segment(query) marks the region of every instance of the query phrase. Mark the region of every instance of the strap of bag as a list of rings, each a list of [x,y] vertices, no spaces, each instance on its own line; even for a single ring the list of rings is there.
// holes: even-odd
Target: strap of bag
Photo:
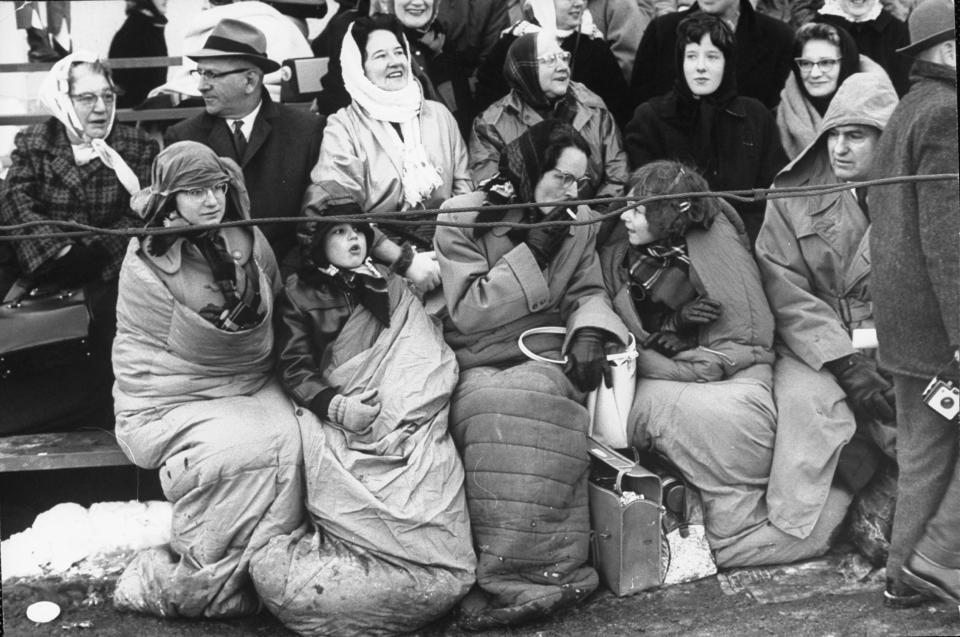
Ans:
[[[529,336],[543,334],[565,336],[567,332],[566,327],[552,326],[546,326],[528,329],[521,334],[518,339],[518,346],[522,353],[532,360],[540,362],[558,364],[562,365],[566,363],[566,356],[561,360],[552,359],[537,354],[528,348],[524,343],[524,339]],[[629,332],[629,339],[625,351],[609,354],[607,356],[607,360],[614,365],[619,365],[626,361],[637,358],[636,340],[633,334]]]

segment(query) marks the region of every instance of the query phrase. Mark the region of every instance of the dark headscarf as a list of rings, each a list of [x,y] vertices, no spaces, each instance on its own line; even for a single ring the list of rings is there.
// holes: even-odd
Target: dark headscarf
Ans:
[[[812,23],[802,28],[798,36],[802,37],[803,29],[833,31],[839,39],[840,65],[837,88],[851,75],[859,71],[859,52],[855,40],[845,29],[831,25],[819,23]],[[804,85],[803,77],[795,62],[792,66],[792,71],[802,94],[814,107],[822,118],[825,113],[836,91],[828,96],[816,97],[810,95]],[[794,49],[794,58],[802,57],[802,51],[807,42],[814,40],[829,40],[825,38],[815,36],[809,38],[798,39]]]
[[[553,117],[571,124],[577,110],[576,101],[569,86],[565,95],[551,101],[540,86],[537,41],[539,33],[528,33],[517,38],[509,47],[503,69],[503,75],[507,83],[517,94],[523,102],[533,108],[545,119]]]

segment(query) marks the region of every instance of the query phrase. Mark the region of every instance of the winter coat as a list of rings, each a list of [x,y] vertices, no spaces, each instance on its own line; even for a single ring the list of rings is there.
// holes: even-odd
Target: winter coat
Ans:
[[[317,160],[324,128],[324,118],[273,102],[264,90],[260,111],[255,119],[244,157],[238,159],[233,141],[232,132],[223,118],[204,113],[168,128],[164,136],[165,145],[187,140],[205,143],[219,155],[233,159],[242,167],[251,205],[251,218],[266,219],[277,217],[294,217],[300,215],[302,199],[309,182],[310,170]],[[294,225],[269,224],[261,227],[281,264],[296,242]]]
[[[43,220],[67,220],[108,228],[125,228],[138,226],[142,222],[130,210],[130,196],[113,171],[98,159],[81,166],[77,165],[64,126],[53,117],[45,122],[27,127],[16,135],[11,156],[12,163],[0,188],[0,223],[10,225]],[[102,278],[108,281],[117,277],[128,240],[125,236],[100,235],[96,237],[75,239],[44,238],[12,243],[22,275],[33,276],[61,250],[73,242],[88,244],[95,241],[105,248],[110,257]],[[115,123],[106,141],[120,155],[143,184],[149,183],[150,167],[159,150],[158,145],[141,130]],[[10,233],[14,235],[37,231],[31,230]]]
[[[596,26],[604,35],[620,67],[626,81],[631,79],[637,51],[643,34],[652,18],[643,12],[633,0],[588,0],[587,5]]]
[[[869,197],[873,207],[872,253],[874,274],[873,293],[880,346],[879,355],[882,365],[895,372],[927,379],[940,370],[960,343],[960,259],[958,239],[960,235],[960,192],[956,179],[944,181],[871,187]],[[911,73],[912,86],[892,116],[877,149],[876,177],[955,173],[958,167],[957,90],[956,70],[917,59]]]
[[[559,41],[561,49],[570,53],[571,79],[584,85],[602,99],[618,124],[622,126],[629,117],[630,112],[627,85],[616,59],[605,41],[577,31]],[[508,93],[510,89],[503,74],[508,49],[518,36],[508,31],[502,36],[485,61],[478,69],[475,96],[478,108],[485,109],[494,102]]]
[[[855,40],[859,52],[879,64],[889,76],[899,96],[905,95],[910,85],[909,77],[911,60],[907,56],[897,53],[896,49],[908,46],[910,42],[908,25],[894,16],[885,8],[875,20],[863,22],[851,22],[840,16],[819,14],[812,21],[827,24],[845,29]]]
[[[138,10],[134,10],[114,36],[109,48],[109,58],[167,57],[168,52],[164,35],[164,25],[155,18],[150,17]],[[118,69],[113,71],[113,79],[124,92],[118,96],[117,103],[118,108],[131,108],[143,102],[150,90],[163,84],[167,78],[167,67],[162,66],[154,68]]]
[[[736,97],[727,103],[715,119],[710,142],[700,144],[699,152],[693,138],[695,124],[685,113],[687,106],[679,92],[675,89],[669,93],[640,105],[624,132],[624,144],[631,171],[657,159],[672,159],[696,167],[714,190],[728,190],[762,188],[768,187],[779,170],[787,161],[781,145],[775,120],[768,109],[753,98]],[[762,220],[763,204],[735,202],[734,206],[743,218],[752,242]]]
[[[794,40],[793,30],[783,22],[755,12],[749,0],[740,0],[740,16],[735,33],[737,67],[736,82],[739,95],[757,99],[770,109],[775,107],[792,63]],[[676,31],[680,20],[701,9],[695,3],[688,10],[659,17],[651,22],[644,35],[637,53],[630,87],[633,105],[637,105],[669,91],[681,70],[677,68],[676,53]]]
[[[620,134],[612,117],[601,99],[584,86],[576,82],[571,82],[570,89],[576,100],[577,113],[571,124],[584,137],[590,148],[586,177],[590,177],[591,185],[579,191],[582,198],[622,196],[627,176],[626,157],[622,149]],[[512,90],[509,94],[497,101],[474,121],[469,143],[470,167],[474,182],[478,184],[497,173],[500,154],[504,147],[533,125],[543,120],[536,110],[524,103],[516,91]]]
[[[769,200],[766,217],[756,243],[756,252],[767,295],[776,316],[778,336],[805,364],[818,371],[825,363],[853,353],[851,330],[858,327],[872,327],[872,309],[869,283],[870,263],[868,244],[869,221],[851,189],[827,194]],[[869,74],[854,74],[847,82],[846,89],[835,96],[820,126],[818,138],[795,160],[776,177],[774,187],[841,184],[830,167],[826,139],[829,130],[840,125],[865,124],[882,130],[896,99],[892,85]],[[876,162],[883,156],[875,155]]]
[[[461,369],[484,365],[516,364],[526,359],[517,346],[517,339],[525,329],[543,326],[567,326],[567,341],[578,328],[590,326],[605,329],[626,344],[626,328],[614,312],[605,292],[595,244],[597,225],[570,226],[569,234],[546,270],[542,272],[526,243],[515,244],[507,234],[509,227],[497,226],[477,240],[470,228],[438,226],[434,240],[448,314],[445,320],[445,339],[456,352]],[[444,206],[450,208],[481,208],[486,194],[478,191],[450,199]],[[478,212],[445,213],[438,219],[470,223],[476,220]],[[577,220],[595,219],[597,215],[585,206],[579,206]],[[510,210],[502,220],[516,223],[521,217],[521,210]],[[526,343],[537,352],[537,338]]]
[[[391,132],[389,123],[373,119],[355,103],[330,116],[325,132],[319,159],[309,176],[313,184],[304,195],[303,208],[317,208],[322,214],[323,182],[335,181],[345,188],[366,213],[393,212],[405,209],[401,178],[402,147]],[[466,148],[453,117],[443,105],[424,100],[420,116],[420,125],[423,143],[429,162],[439,170],[443,182],[423,204],[424,208],[438,208],[443,201],[454,195],[470,192],[473,185],[469,172]],[[420,246],[429,248],[431,229],[427,228],[422,232],[408,237]],[[397,226],[400,233],[405,227]]]

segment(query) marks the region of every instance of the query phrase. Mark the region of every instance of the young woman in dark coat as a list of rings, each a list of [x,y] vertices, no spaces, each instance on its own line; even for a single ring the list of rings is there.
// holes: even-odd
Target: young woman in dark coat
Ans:
[[[787,162],[773,115],[761,102],[752,98],[738,96],[735,81],[734,35],[720,18],[705,14],[694,14],[679,24],[676,51],[677,65],[682,71],[670,93],[640,104],[624,131],[624,144],[631,171],[658,159],[670,159],[696,166],[714,190],[736,190],[768,187],[777,173]],[[752,245],[763,219],[764,203],[731,202],[743,219]]]

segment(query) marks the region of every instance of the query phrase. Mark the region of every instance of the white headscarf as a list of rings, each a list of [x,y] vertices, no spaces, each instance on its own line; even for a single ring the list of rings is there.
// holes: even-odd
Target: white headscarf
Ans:
[[[405,204],[409,208],[415,207],[424,201],[434,190],[442,185],[439,170],[429,162],[422,142],[420,122],[420,113],[423,102],[422,89],[417,80],[413,77],[408,54],[404,62],[407,81],[407,85],[397,91],[388,91],[375,86],[365,75],[360,51],[352,35],[353,23],[351,23],[343,40],[340,57],[345,88],[355,102],[374,119],[400,125],[403,149],[401,182]],[[396,134],[392,126],[388,126],[390,133]],[[409,47],[404,38],[403,44],[409,52]]]
[[[101,59],[93,53],[82,51],[77,51],[58,61],[44,79],[39,90],[39,101],[65,127],[77,165],[84,165],[94,160],[99,159],[116,173],[118,180],[131,195],[141,190],[137,176],[118,153],[108,145],[103,138],[92,138],[84,132],[82,124],[69,94],[69,74],[71,66],[75,63],[96,63]],[[115,107],[110,108],[110,118],[104,138],[110,134],[116,115]]]
[[[883,8],[882,3],[878,0],[872,9],[865,15],[858,17],[854,17],[845,12],[839,0],[825,0],[825,5],[817,12],[824,15],[832,15],[844,18],[850,22],[864,22],[874,20],[879,16]]]
[[[553,0],[523,0],[523,14],[526,19],[506,30],[518,36],[528,33],[534,33],[543,30],[555,34],[558,39],[563,39],[572,34],[575,30],[557,28],[556,8]],[[582,13],[580,24],[577,30],[591,38],[603,38],[603,34],[596,25],[590,12],[585,5]]]

